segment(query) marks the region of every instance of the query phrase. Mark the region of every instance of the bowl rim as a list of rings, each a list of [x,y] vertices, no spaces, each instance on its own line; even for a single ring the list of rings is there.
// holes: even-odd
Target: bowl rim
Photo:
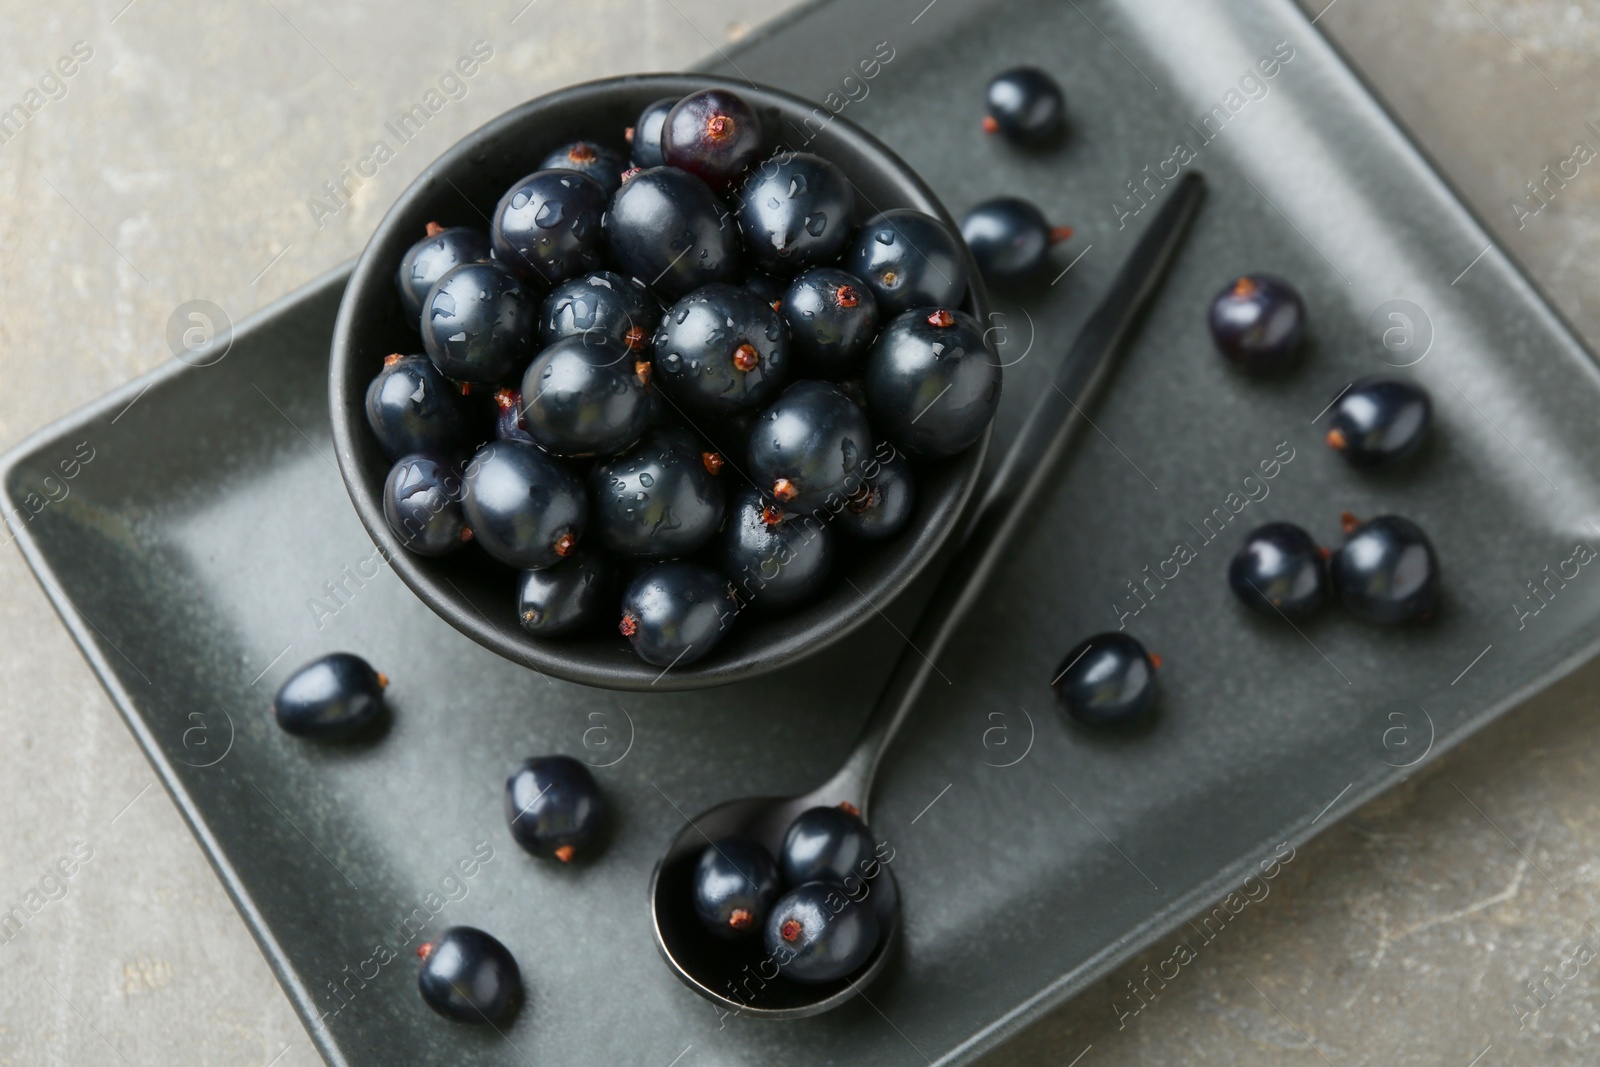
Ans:
[[[348,495],[366,531],[392,569],[419,599],[457,630],[501,656],[546,675],[604,689],[623,691],[681,691],[726,685],[765,675],[823,651],[861,628],[911,585],[944,550],[975,490],[993,433],[992,421],[976,443],[944,462],[955,464],[960,479],[914,534],[915,539],[869,588],[859,589],[860,606],[820,616],[804,629],[769,641],[741,641],[726,653],[720,647],[703,662],[662,670],[640,661],[594,663],[570,654],[575,645],[561,638],[537,638],[517,628],[511,634],[496,626],[447,578],[425,573],[426,559],[406,551],[390,529],[382,511],[382,476],[370,483],[357,458],[354,434],[366,431],[363,384],[358,398],[346,387],[347,365],[357,357],[355,333],[356,296],[376,285],[393,286],[393,263],[379,261],[378,247],[414,204],[438,195],[437,176],[472,164],[477,146],[523,123],[529,114],[588,100],[600,93],[625,90],[650,99],[718,87],[753,96],[758,106],[770,101],[804,115],[826,114],[828,132],[907,189],[909,202],[896,204],[933,214],[957,236],[960,228],[921,177],[891,149],[848,119],[798,95],[750,81],[696,73],[647,73],[600,78],[545,93],[506,111],[462,137],[423,170],[388,208],[356,261],[338,311],[329,360],[329,409],[338,467]],[[967,301],[975,318],[988,321],[988,296],[974,262],[963,244],[969,276]]]

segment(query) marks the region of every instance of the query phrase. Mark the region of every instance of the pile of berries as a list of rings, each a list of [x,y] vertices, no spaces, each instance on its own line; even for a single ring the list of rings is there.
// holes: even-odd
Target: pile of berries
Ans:
[[[692,892],[695,912],[710,934],[729,943],[730,952],[758,948],[780,975],[807,985],[841,980],[861,969],[872,957],[893,924],[898,906],[897,889],[886,865],[894,857],[887,845],[877,845],[851,806],[808,808],[789,826],[777,859],[756,841],[728,837],[707,845],[695,867]]]
[[[606,625],[617,627],[641,659],[657,666],[688,665],[713,651],[742,610],[784,611],[820,593],[840,552],[839,534],[868,541],[892,537],[908,524],[917,505],[914,468],[958,454],[980,439],[998,406],[1002,374],[977,321],[960,307],[968,292],[963,244],[935,217],[906,208],[879,213],[858,226],[856,189],[837,165],[815,154],[771,148],[758,111],[734,92],[709,89],[651,105],[627,132],[632,160],[599,142],[580,141],[555,150],[504,194],[488,230],[433,225],[400,262],[396,279],[402,307],[420,333],[422,353],[389,355],[365,397],[369,425],[392,465],[382,493],[386,520],[407,549],[429,557],[473,548],[520,572],[515,610],[528,633],[549,638]]]

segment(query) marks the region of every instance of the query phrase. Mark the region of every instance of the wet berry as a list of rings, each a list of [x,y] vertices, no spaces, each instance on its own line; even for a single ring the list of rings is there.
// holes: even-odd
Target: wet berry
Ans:
[[[722,539],[721,571],[731,580],[741,603],[758,609],[787,608],[815,596],[824,586],[835,555],[832,527],[809,515],[785,516],[782,510],[764,500],[754,487],[746,485],[734,490]]]
[[[815,267],[801,273],[782,294],[781,314],[790,331],[790,347],[798,375],[836,380],[859,374],[878,329],[879,321],[876,298],[862,280],[845,271],[829,267]]]
[[[764,931],[763,946],[784,977],[803,983],[824,983],[846,978],[866,964],[877,947],[882,933],[874,908],[850,898],[838,883],[817,881],[801,884],[781,897],[770,911]]]
[[[592,538],[607,551],[633,558],[663,558],[685,555],[707,543],[721,526],[726,508],[725,491],[698,441],[681,429],[660,429],[649,434],[637,447],[592,469],[588,479]]]
[[[360,657],[350,653],[339,652],[329,654],[301,666],[279,688],[272,704],[278,725],[288,733],[316,740],[331,741],[347,739],[366,730],[381,718],[384,712],[383,692],[389,681]]]
[[[670,300],[711,282],[735,280],[742,272],[737,228],[725,208],[706,184],[690,174],[669,166],[644,170],[626,181],[616,194],[604,219],[606,238],[617,267]]]
[[[916,498],[914,481],[907,460],[885,442],[878,447],[873,457],[863,462],[861,469],[863,480],[836,515],[834,521],[846,534],[866,540],[881,540],[891,537],[905,527],[914,511]],[[890,452],[889,459],[880,458],[884,451]]]
[[[451,269],[462,264],[487,260],[491,253],[491,243],[487,234],[480,230],[467,227],[444,227],[429,222],[425,236],[409,249],[402,258],[396,277],[397,291],[407,320],[414,326],[419,325],[423,301],[431,288]]]
[[[494,560],[519,569],[550,567],[570,554],[583,534],[587,520],[587,506],[582,480],[567,465],[533,445],[512,441],[494,441],[482,447],[465,468],[465,514],[475,539]]]
[[[538,329],[540,341],[546,346],[568,336],[605,339],[627,346],[633,353],[648,353],[650,339],[660,317],[660,305],[640,282],[611,271],[598,271],[572,278],[560,284],[547,295],[541,306]]]
[[[1417,452],[1426,438],[1432,419],[1431,397],[1419,386],[1403,379],[1369,378],[1355,382],[1333,403],[1326,443],[1355,467],[1375,467],[1401,460]]]
[[[691,414],[728,415],[757,410],[778,394],[788,376],[789,334],[778,313],[752,289],[717,282],[694,291],[666,310],[652,344],[653,379],[673,403]]]
[[[1327,554],[1303,528],[1289,523],[1273,522],[1262,526],[1251,532],[1230,563],[1228,577],[1230,587],[1242,603],[1269,616],[1282,615],[1292,620],[1304,619],[1321,606],[1328,595]]]
[[[368,423],[386,457],[392,460],[408,454],[427,453],[460,458],[471,449],[476,420],[457,387],[450,383],[426,355],[389,355],[366,391],[365,407]]]
[[[741,97],[725,89],[712,88],[693,93],[677,102],[666,117],[661,134],[662,155],[665,163],[695,175],[717,190],[726,189],[757,160],[762,148],[763,136],[760,119],[753,107]]]
[[[539,163],[538,170],[565,169],[581,173],[597,182],[609,196],[620,187],[622,171],[627,168],[627,161],[622,154],[602,145],[588,141],[577,141],[554,150]]]
[[[875,216],[862,226],[841,265],[864,281],[875,295],[880,315],[887,320],[909,309],[924,307],[959,307],[967,291],[967,258],[962,244],[938,218],[911,209],[894,209]]]
[[[539,288],[549,287],[574,275],[599,269],[603,261],[602,220],[610,199],[607,190],[596,180],[571,170],[540,170],[523,178],[504,194],[495,210],[491,232],[496,257]]]
[[[437,938],[419,947],[418,954],[422,961],[418,982],[420,994],[427,1005],[442,1016],[461,1023],[499,1026],[514,1016],[523,998],[522,980],[516,960],[502,943],[482,930],[464,925],[445,929]]]
[[[1301,295],[1287,282],[1269,274],[1253,274],[1239,277],[1215,296],[1210,306],[1208,324],[1215,344],[1222,355],[1241,368],[1253,372],[1274,372],[1285,368],[1295,362],[1305,333],[1306,311]]]
[[[839,807],[820,806],[808,809],[795,818],[787,830],[778,858],[785,884],[796,885],[813,881],[839,882],[854,895],[859,895],[858,886],[877,872],[876,848],[872,836],[858,815]]]
[[[662,166],[665,162],[662,152],[662,132],[667,116],[680,98],[670,97],[655,101],[646,107],[629,131],[632,161],[638,168],[645,169]]]
[[[1331,561],[1332,583],[1346,609],[1364,621],[1381,624],[1394,624],[1428,620],[1436,613],[1440,594],[1440,564],[1431,541],[1417,524],[1400,516],[1384,514],[1363,523],[1347,513],[1345,517],[1346,540]]]
[[[1001,134],[1009,140],[1021,144],[1037,144],[1058,137],[1064,128],[1065,116],[1064,94],[1056,81],[1042,70],[1031,67],[1019,67],[1000,74],[989,83],[986,94],[987,113],[982,126],[986,132]]]
[[[408,550],[419,555],[431,557],[443,556],[458,550],[473,539],[467,526],[462,506],[463,482],[458,472],[435,458],[424,455],[410,455],[397,460],[386,478],[383,493],[383,510],[390,528]]]
[[[977,442],[994,417],[1002,390],[1002,367],[986,345],[982,328],[968,313],[946,308],[921,309],[903,314],[882,329],[868,358],[863,384],[874,419],[894,444],[915,455],[950,456]]]
[[[424,302],[421,331],[426,353],[442,374],[458,381],[487,385],[511,380],[531,357],[536,305],[522,282],[505,264],[494,261],[461,265],[446,273],[429,293]]]
[[[740,838],[725,838],[708,845],[702,854],[694,872],[692,891],[696,914],[713,935],[727,939],[758,936],[781,889],[777,865],[766,849],[756,842]]]
[[[636,371],[633,353],[625,346],[607,339],[576,336],[561,339],[548,346],[529,364],[522,381],[523,423],[537,444],[557,456],[614,455],[634,445],[645,431],[651,414],[643,380]]]
[[[975,205],[960,222],[962,235],[983,277],[991,286],[1002,287],[1022,285],[1038,279],[1048,262],[1048,254],[1051,246],[1072,237],[1071,227],[1053,227],[1032,202],[1006,195]]]
[[[625,590],[618,630],[628,639],[636,655],[646,662],[664,668],[690,665],[710,653],[725,636],[739,608],[726,578],[708,567],[692,562],[675,560],[655,564],[638,575]]]
[[[533,856],[567,862],[587,853],[596,840],[605,811],[603,796],[588,767],[567,755],[529,758],[513,770],[507,780],[504,798],[504,811],[513,839]]]
[[[1070,650],[1064,658],[1051,684],[1064,711],[1076,721],[1089,726],[1117,726],[1137,722],[1149,714],[1155,703],[1158,690],[1156,675],[1157,662],[1136,639],[1122,632],[1108,632],[1091,637]]]
[[[851,236],[855,200],[853,188],[843,172],[832,162],[808,153],[786,153],[761,161],[735,192],[736,217],[742,235],[747,262],[761,270],[784,276],[837,259]]]
[[[759,416],[750,435],[746,472],[761,492],[794,512],[807,512],[827,505],[831,496],[841,501],[857,489],[861,481],[856,467],[873,452],[871,429],[865,415],[838,386],[824,382],[808,380],[790,386]]]
[[[614,568],[608,557],[597,551],[581,546],[550,568],[523,571],[520,581],[517,606],[518,620],[525,631],[539,637],[557,637],[591,628],[608,619],[615,602]]]

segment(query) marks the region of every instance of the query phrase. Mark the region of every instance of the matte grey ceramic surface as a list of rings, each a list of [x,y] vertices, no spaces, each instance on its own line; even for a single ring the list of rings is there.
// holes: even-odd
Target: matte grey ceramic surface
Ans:
[[[730,634],[703,660],[665,670],[640,661],[612,627],[593,637],[538,638],[521,629],[516,612],[517,575],[473,549],[434,559],[406,552],[382,515],[382,488],[389,469],[363,414],[365,390],[387,353],[416,351],[420,340],[405,320],[394,285],[395,268],[431,220],[450,225],[483,225],[501,194],[554,148],[578,138],[618,138],[650,102],[718,83],[737,89],[762,113],[769,140],[820,154],[838,164],[854,186],[860,219],[889,208],[912,207],[938,216],[956,228],[932,192],[885,147],[847,120],[819,124],[807,100],[705,75],[621,76],[561,90],[518,107],[471,133],[433,164],[388,211],[356,265],[335,327],[328,381],[336,454],[358,514],[401,578],[431,607],[462,632],[508,658],[560,678],[615,689],[677,690],[724,684],[770,673],[848,636],[871,619],[928,564],[948,536],[978,476],[989,435],[947,462],[917,463],[918,503],[906,530],[888,542],[854,545],[838,560],[825,593],[812,603],[780,616],[741,611]],[[981,282],[972,283],[964,307],[983,320],[989,315]],[[730,456],[731,479],[744,459]]]
[[[903,907],[900,947],[869,997],[817,1018],[778,1023],[723,1017],[674,978],[656,955],[645,894],[652,864],[686,817],[734,796],[799,794],[838,767],[913,623],[919,585],[847,642],[759,682],[684,694],[615,694],[544,678],[463,639],[382,567],[336,472],[327,420],[326,353],[344,277],[332,274],[242,330],[220,364],[159,371],[20,445],[0,473],[17,540],[202,842],[324,1053],[333,1063],[630,1064],[690,1065],[963,1062],[1236,887],[1284,842],[1298,843],[1594,651],[1600,634],[1600,576],[1568,562],[1600,513],[1600,375],[1579,345],[1299,13],[1282,0],[980,3],[884,3],[819,7],[730,55],[760,80],[834,103],[905,156],[955,212],[1000,191],[1025,194],[1081,235],[1055,252],[1066,276],[1034,297],[1000,305],[1012,357],[993,455],[1002,453],[1065,340],[1073,336],[1149,213],[1120,228],[1112,206],[1125,184],[1191,141],[1212,190],[1185,252],[1058,482],[959,636],[877,777],[872,825],[892,846]],[[1332,540],[1345,507],[1366,515],[1393,510],[1424,524],[1442,556],[1448,602],[1431,628],[1376,632],[1332,611],[1297,632],[1248,615],[1226,591],[1225,561],[1247,524],[1289,518]],[[1052,709],[1048,681],[1068,646],[1138,605],[1125,586],[1189,541],[1197,553],[1126,625],[1163,658],[1160,722],[1140,737],[1106,738],[1067,729]],[[531,999],[504,1037],[447,1025],[418,1001],[414,958],[394,924],[439,907],[427,930],[468,922],[502,938],[522,963]],[[544,751],[591,760],[614,809],[609,844],[590,864],[558,869],[517,852],[504,827],[499,789],[512,763]],[[1268,269],[1297,281],[1309,302],[1315,347],[1300,374],[1265,384],[1229,375],[1203,335],[1204,302],[1235,272]],[[271,724],[269,695],[297,663],[334,648],[360,652],[391,676],[392,728],[376,745],[337,750],[302,745]],[[1438,432],[1416,466],[1380,478],[1354,473],[1323,448],[1316,414],[1357,374],[1410,374],[1433,392]],[[1035,158],[981,138],[982,85],[995,68],[1042,62],[1065,84],[1074,134],[1057,154]],[[1204,146],[1193,128],[1281,40],[1295,57]],[[1213,543],[1195,531],[1283,441],[1295,455]],[[1393,299],[1426,311],[1432,344],[1386,350],[1368,343],[1369,320],[1404,341]],[[895,56],[867,83],[857,65],[883,40]],[[456,867],[481,840],[495,855],[465,879]],[[67,483],[60,467],[84,441],[95,456]]]

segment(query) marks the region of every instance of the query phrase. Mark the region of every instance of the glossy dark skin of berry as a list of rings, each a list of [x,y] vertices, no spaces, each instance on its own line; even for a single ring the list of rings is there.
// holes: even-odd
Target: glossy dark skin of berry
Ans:
[[[613,198],[603,223],[609,247],[617,268],[670,301],[710,282],[736,280],[743,272],[737,228],[726,208],[704,183],[689,173],[670,167],[660,167],[640,172],[628,179]]]
[[[1065,123],[1065,100],[1061,88],[1051,76],[1038,68],[1020,67],[1002,73],[990,81],[986,93],[987,114],[983,124],[985,132],[998,133],[1016,144],[1035,145],[1051,141],[1062,134]]]
[[[992,286],[1003,288],[1023,285],[1038,280],[1048,265],[1050,247],[1073,236],[1071,228],[1052,226],[1036,205],[1019,197],[1004,196],[985,201],[973,207],[961,221],[961,233],[984,279]]]
[[[546,288],[575,275],[599,269],[604,262],[602,220],[611,198],[603,186],[592,178],[572,170],[540,170],[523,178],[503,195],[494,213],[491,235],[496,256],[538,288]]]
[[[871,957],[880,940],[881,930],[874,908],[849,898],[839,884],[820,881],[805,883],[789,891],[774,904],[764,929],[763,946],[784,977],[803,983],[821,983],[840,980],[860,969]]]
[[[1216,295],[1210,305],[1208,324],[1214,342],[1220,353],[1239,368],[1255,373],[1271,373],[1285,369],[1297,362],[1306,328],[1306,308],[1300,295],[1287,281],[1272,275],[1259,273],[1239,277]]]
[[[815,267],[800,273],[782,294],[780,312],[789,329],[790,347],[797,375],[834,380],[859,374],[879,328],[877,302],[871,290],[857,276],[833,267]]]
[[[339,652],[326,655],[301,666],[279,688],[273,702],[274,712],[279,726],[290,734],[318,741],[336,741],[348,739],[368,729],[384,715],[383,692],[389,680],[360,657],[350,653]]]
[[[1068,652],[1057,669],[1057,678],[1052,684],[1062,709],[1074,720],[1088,726],[1127,726],[1143,720],[1151,713],[1157,699],[1156,661],[1135,638],[1120,632],[1108,632],[1091,637]]]
[[[579,547],[567,558],[549,568],[523,571],[519,584],[517,609],[519,621],[525,631],[537,637],[558,637],[593,628],[609,620],[615,603],[615,569],[608,556],[587,547]]]
[[[727,90],[713,88],[690,94],[677,102],[666,117],[661,134],[662,153],[665,164],[690,172],[718,191],[727,189],[756,161],[762,151],[763,135],[761,121],[754,108],[740,96]]]
[[[394,354],[385,358],[383,367],[368,386],[364,404],[368,423],[386,457],[392,460],[413,453],[430,453],[458,458],[471,448],[477,420],[457,387],[444,377],[427,356]]]
[[[702,854],[694,872],[692,891],[696,914],[710,933],[719,938],[732,939],[758,936],[772,905],[782,892],[776,861],[759,843],[741,838],[725,838],[708,845]]]
[[[462,264],[490,259],[491,243],[486,232],[468,227],[442,227],[435,223],[428,223],[426,235],[408,250],[401,260],[396,279],[398,293],[406,318],[414,324],[419,324],[423,302],[429,291],[446,272]]]
[[[1355,467],[1376,467],[1398,462],[1416,453],[1426,439],[1432,420],[1432,402],[1426,391],[1412,382],[1391,378],[1367,378],[1354,383],[1333,403],[1326,443]]]
[[[579,172],[596,181],[608,195],[615,193],[620,186],[622,173],[629,163],[623,154],[605,146],[591,141],[578,141],[560,147],[553,151],[540,162],[538,170],[564,169]]]
[[[427,1005],[445,1018],[467,1024],[500,1026],[515,1015],[523,999],[524,991],[519,968],[509,950],[497,939],[476,927],[457,926],[446,929],[436,938],[417,949],[423,961],[418,980],[420,994]]]
[[[976,442],[990,423],[999,405],[1003,376],[1000,363],[986,345],[982,327],[966,312],[947,309],[919,309],[903,314],[882,329],[868,358],[863,385],[874,420],[894,444],[910,453],[927,456],[952,456]]]
[[[539,446],[556,455],[568,457],[607,456],[626,450],[638,441],[648,425],[651,412],[645,389],[646,376],[640,373],[631,350],[607,339],[567,337],[544,348],[528,367],[522,380],[523,424]]]
[[[831,526],[806,515],[786,514],[747,484],[734,491],[722,538],[721,569],[733,584],[742,603],[758,609],[791,607],[816,595],[826,583],[835,553],[834,534]]]
[[[566,337],[582,336],[607,339],[626,346],[641,358],[647,358],[651,339],[661,315],[659,304],[641,283],[611,271],[598,271],[570,279],[557,286],[542,302],[539,323],[539,338],[546,346]]]
[[[647,663],[664,668],[692,664],[711,652],[727,633],[739,608],[726,578],[710,568],[694,562],[675,560],[656,564],[641,573],[626,587],[618,630],[627,637],[636,655]]]
[[[910,209],[895,209],[879,214],[862,226],[841,265],[864,281],[874,293],[880,314],[886,321],[914,307],[959,307],[967,292],[967,258],[961,241],[933,216]]]
[[[1303,619],[1315,612],[1328,597],[1329,584],[1325,558],[1327,554],[1303,528],[1289,523],[1273,522],[1262,526],[1251,532],[1230,563],[1228,577],[1231,590],[1245,605],[1274,618],[1280,613],[1291,620]]]
[[[796,885],[813,881],[839,882],[856,897],[860,895],[857,887],[877,871],[876,846],[866,826],[858,816],[840,807],[813,807],[797,816],[786,832],[779,856],[779,865],[786,885]]]
[[[567,755],[555,755],[527,759],[513,770],[507,780],[504,798],[504,811],[513,839],[532,855],[566,863],[587,853],[598,837],[605,811],[603,796],[588,767]]]
[[[831,496],[840,501],[858,488],[862,480],[857,467],[873,450],[871,429],[866,416],[836,384],[809,380],[794,383],[760,416],[751,431],[745,472],[765,496],[788,510],[805,513],[828,505]]]
[[[677,429],[661,429],[650,434],[635,449],[595,467],[589,475],[589,495],[591,502],[591,535],[597,544],[611,552],[633,558],[662,558],[685,555],[710,541],[722,523],[727,503],[721,477],[710,469],[719,465],[690,433]]]
[[[472,534],[467,527],[461,502],[463,483],[459,473],[435,458],[421,454],[403,457],[394,464],[385,480],[382,507],[390,528],[409,551],[422,556],[437,557],[457,551],[471,540]]]
[[[906,526],[915,509],[916,495],[914,480],[907,460],[884,441],[877,447],[874,457],[862,464],[863,483],[851,496],[833,520],[845,534],[865,540],[883,540],[893,536]],[[887,459],[880,458],[884,451],[891,453]]]
[[[512,379],[530,359],[537,305],[520,279],[504,264],[492,261],[462,265],[446,273],[426,297],[420,326],[426,353],[441,373],[457,381],[488,385]]]
[[[1345,608],[1364,621],[1381,625],[1427,621],[1436,613],[1440,594],[1440,565],[1432,542],[1415,522],[1396,515],[1379,516],[1363,523],[1346,514],[1346,540],[1331,561],[1332,584]]]
[[[631,160],[638,167],[647,169],[664,165],[665,160],[662,154],[662,131],[668,115],[680,98],[669,97],[658,100],[648,105],[630,130]]]
[[[757,410],[775,398],[789,377],[789,333],[778,313],[755,290],[723,283],[714,283],[693,291],[666,310],[652,343],[653,381],[668,398],[690,415],[728,416]]]
[[[582,479],[560,460],[550,456],[536,446],[514,441],[495,441],[483,446],[466,466],[464,510],[475,540],[497,561],[519,569],[535,569],[552,566],[575,550],[586,526],[588,509]]]
[[[804,152],[779,154],[759,163],[734,192],[735,212],[743,240],[747,262],[757,269],[786,277],[811,266],[832,262],[841,254],[852,233],[855,204],[854,190],[843,172],[832,161]]]

